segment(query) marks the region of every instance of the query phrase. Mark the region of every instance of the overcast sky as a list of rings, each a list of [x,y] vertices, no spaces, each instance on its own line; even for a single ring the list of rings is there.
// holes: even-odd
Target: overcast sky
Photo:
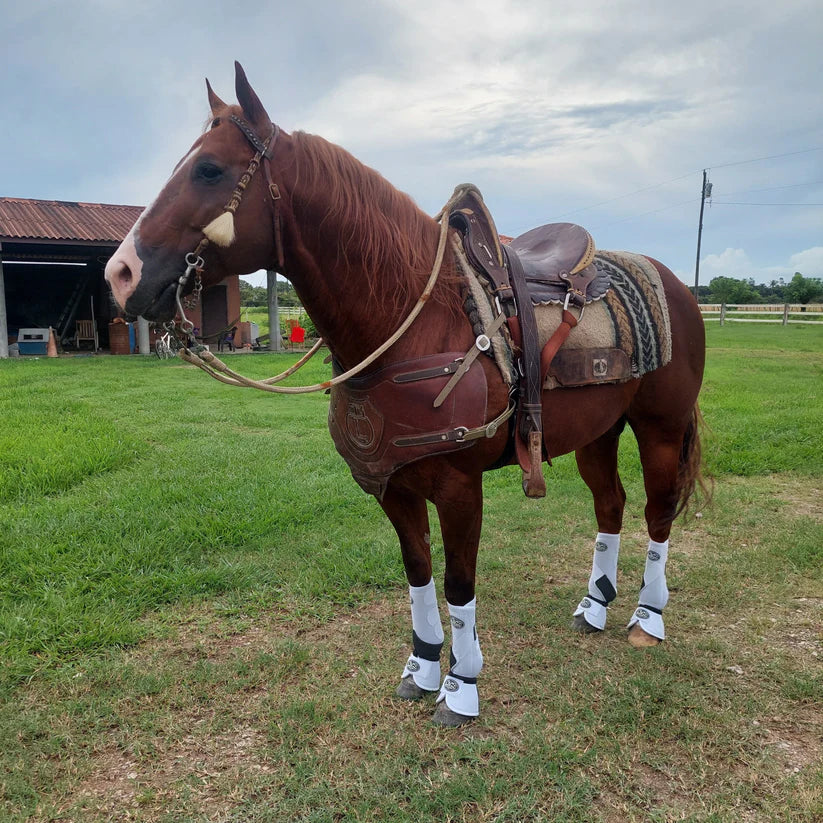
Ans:
[[[704,217],[701,284],[720,274],[766,281],[797,272],[823,277],[823,4],[818,0],[729,1],[607,0],[253,0],[127,0],[0,0],[3,75],[0,85],[0,196],[143,205],[151,201],[202,128],[208,111],[203,78],[208,76],[219,96],[233,101],[233,59],[239,59],[272,117],[286,130],[304,129],[339,143],[409,194],[429,213],[436,213],[458,183],[473,182],[480,188],[501,232],[513,236],[545,222],[567,220],[587,226],[599,247],[640,251],[661,259],[686,281],[693,282],[702,169],[707,167],[714,191]]]

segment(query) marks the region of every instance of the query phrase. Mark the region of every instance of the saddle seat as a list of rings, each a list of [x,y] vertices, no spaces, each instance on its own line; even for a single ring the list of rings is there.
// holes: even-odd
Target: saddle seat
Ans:
[[[564,303],[568,292],[572,303],[581,306],[601,298],[610,288],[609,274],[597,270],[594,265],[595,247],[592,237],[584,227],[570,223],[555,223],[537,227],[513,239],[507,247],[516,253],[523,267],[531,299],[534,305]]]

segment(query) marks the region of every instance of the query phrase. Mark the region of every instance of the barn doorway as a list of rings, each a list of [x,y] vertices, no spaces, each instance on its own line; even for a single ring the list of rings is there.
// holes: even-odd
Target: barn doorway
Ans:
[[[202,292],[202,324],[201,335],[206,340],[217,336],[222,332],[227,329],[229,321],[228,314],[228,292],[226,284],[218,284]]]

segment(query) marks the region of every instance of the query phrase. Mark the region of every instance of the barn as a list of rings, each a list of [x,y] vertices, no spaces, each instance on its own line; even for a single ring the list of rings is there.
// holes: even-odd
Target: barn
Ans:
[[[42,200],[0,197],[0,357],[8,356],[8,344],[19,343],[21,328],[28,339],[38,336],[30,331],[53,328],[63,351],[88,351],[95,348],[95,333],[98,350],[111,350],[110,329],[120,314],[112,299],[104,277],[105,265],[144,209],[138,206]],[[192,312],[191,317],[207,341],[238,322],[240,315],[239,277],[233,276],[204,291],[200,305]],[[138,337],[136,331],[129,336],[135,341]],[[126,352],[138,347],[128,345]]]

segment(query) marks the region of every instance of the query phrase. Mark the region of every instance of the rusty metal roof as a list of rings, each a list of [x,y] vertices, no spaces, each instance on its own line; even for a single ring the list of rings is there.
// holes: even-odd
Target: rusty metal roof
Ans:
[[[0,197],[0,240],[31,240],[121,243],[143,210],[141,206],[113,205]]]

